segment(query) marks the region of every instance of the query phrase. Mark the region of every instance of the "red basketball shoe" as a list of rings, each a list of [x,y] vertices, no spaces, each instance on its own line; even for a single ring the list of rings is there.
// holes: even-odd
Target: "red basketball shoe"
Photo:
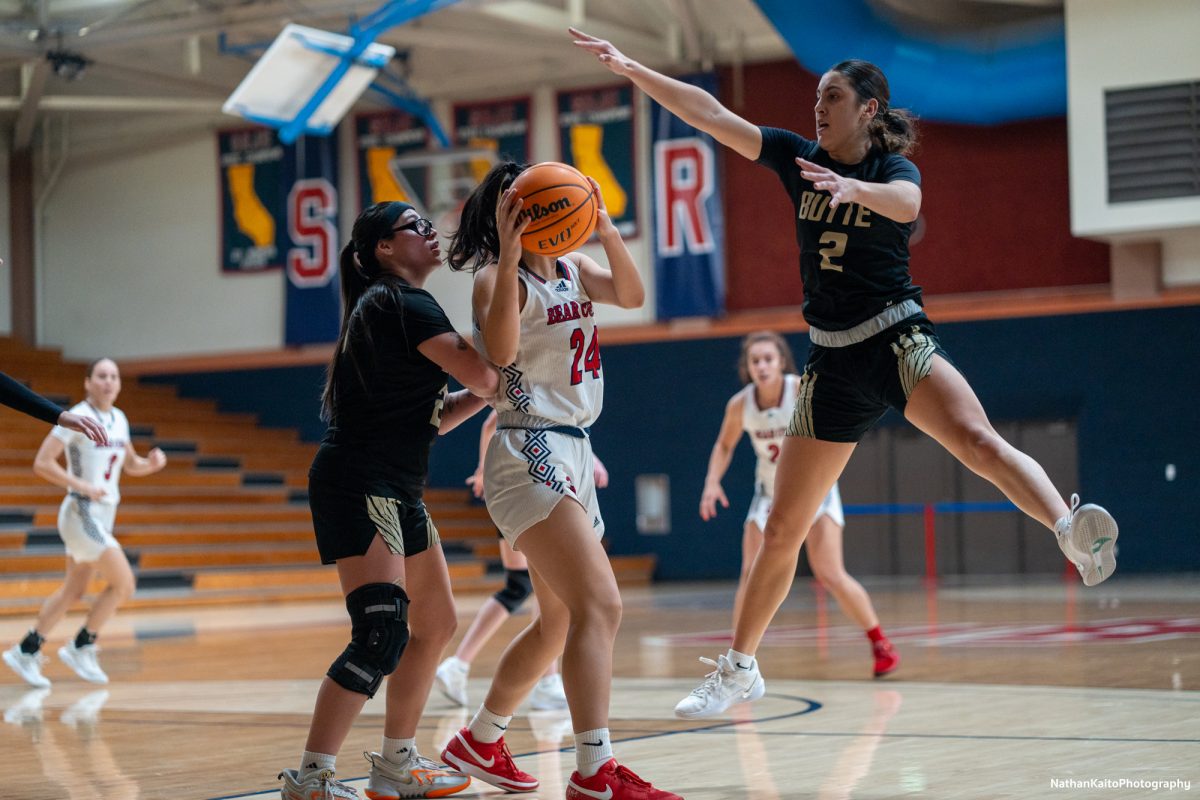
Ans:
[[[872,644],[874,659],[874,677],[880,678],[894,671],[900,663],[900,656],[895,650],[890,641],[885,638]]]
[[[582,778],[577,770],[571,775],[566,792],[566,800],[684,800],[681,796],[655,788],[624,766],[619,765],[614,758],[607,761],[596,774],[588,778]]]
[[[453,768],[508,792],[515,793],[529,792],[537,789],[540,783],[535,777],[518,769],[502,736],[496,743],[480,743],[473,738],[468,727],[463,727],[447,744],[441,755],[442,761]]]

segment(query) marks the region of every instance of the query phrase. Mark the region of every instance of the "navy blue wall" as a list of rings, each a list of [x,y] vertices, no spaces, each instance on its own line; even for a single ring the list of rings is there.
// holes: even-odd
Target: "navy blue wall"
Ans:
[[[1121,525],[1121,571],[1200,571],[1200,408],[1200,308],[1190,307],[938,325],[942,341],[972,384],[993,420],[1072,418],[1077,421],[1080,487],[1058,487],[1109,507]],[[697,507],[708,456],[728,398],[738,388],[735,368],[739,339],[724,338],[605,347],[603,354],[606,378],[605,412],[592,431],[596,451],[609,467],[612,484],[599,495],[614,553],[658,553],[660,579],[735,577],[740,559],[740,526],[752,487],[752,457],[747,443],[740,446],[724,485],[733,506],[707,525],[698,519]],[[219,373],[156,376],[153,380],[177,384],[185,396],[214,397],[224,409],[258,412],[266,425],[299,427],[306,439],[317,440],[322,430],[316,411],[323,368],[306,367]],[[672,533],[664,536],[639,536],[635,529],[634,477],[642,472],[670,474]],[[475,465],[479,421],[473,419],[439,441],[432,454],[432,485],[459,486]],[[807,351],[806,335],[789,336],[801,364]],[[1163,474],[1167,463],[1176,465],[1177,478],[1169,483]]]

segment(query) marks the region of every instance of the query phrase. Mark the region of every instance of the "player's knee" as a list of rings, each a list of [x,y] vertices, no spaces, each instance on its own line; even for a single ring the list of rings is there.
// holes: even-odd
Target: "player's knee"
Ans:
[[[994,467],[1002,461],[1004,452],[1009,445],[989,426],[977,426],[969,429],[964,433],[967,445],[968,467],[977,472],[988,473]]]
[[[373,697],[383,679],[394,671],[409,639],[407,616],[409,600],[403,589],[391,583],[371,583],[358,588],[346,596],[346,603],[352,622],[351,642],[328,670],[327,676],[347,690]]]
[[[532,593],[532,583],[528,569],[505,569],[506,579],[505,586],[493,595],[494,599],[511,614],[516,612],[525,602]]]

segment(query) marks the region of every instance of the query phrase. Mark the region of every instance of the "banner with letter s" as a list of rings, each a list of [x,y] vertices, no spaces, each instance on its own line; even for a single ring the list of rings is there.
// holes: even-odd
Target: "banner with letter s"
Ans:
[[[338,278],[339,259],[337,134],[326,137],[303,137],[285,148],[283,184],[286,190],[287,248],[285,255],[285,342],[288,346],[336,341],[340,323],[340,288]]]
[[[658,319],[694,316],[717,316],[723,314],[725,300],[724,255],[724,222],[717,171],[716,142],[707,134],[695,129],[655,102],[651,101],[652,157],[651,161],[655,230],[654,244]],[[714,94],[717,88],[715,75],[700,74],[680,79]]]

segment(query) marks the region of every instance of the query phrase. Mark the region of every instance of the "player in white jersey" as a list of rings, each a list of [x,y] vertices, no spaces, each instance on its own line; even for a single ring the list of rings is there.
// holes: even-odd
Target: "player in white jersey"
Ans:
[[[72,641],[58,650],[59,658],[86,681],[104,684],[109,680],[97,663],[95,642],[101,627],[133,592],[136,582],[128,560],[113,535],[113,524],[119,499],[119,481],[122,470],[140,477],[157,472],[167,464],[164,452],[155,447],[145,459],[134,451],[127,417],[113,405],[121,389],[120,371],[113,360],[105,358],[90,364],[84,383],[86,399],[71,409],[70,413],[92,419],[106,430],[107,444],[98,444],[81,432],[55,427],[43,442],[34,460],[34,471],[48,481],[67,490],[58,518],[58,530],[68,553],[65,583],[43,603],[34,626],[22,641],[3,653],[4,662],[34,687],[49,687],[50,681],[41,673],[41,646],[52,629],[85,592],[92,577],[98,572],[108,584],[94,601],[83,626]],[[58,461],[65,456],[66,468]]]
[[[635,263],[605,209],[598,185],[591,181],[599,212],[596,231],[610,267],[574,251],[556,259],[522,249],[521,237],[531,218],[510,184],[526,167],[504,162],[493,168],[464,204],[460,226],[450,246],[450,267],[474,271],[473,305],[479,349],[501,369],[502,387],[496,404],[499,424],[485,457],[484,492],[489,513],[508,542],[526,556],[541,614],[504,650],[488,694],[470,724],[457,733],[441,755],[448,764],[507,791],[533,791],[539,781],[515,766],[502,736],[514,712],[556,656],[563,654],[563,681],[572,716],[577,766],[567,786],[567,799],[677,800],[677,796],[650,786],[613,759],[608,722],[613,646],[621,614],[621,600],[611,565],[599,540],[604,528],[595,497],[592,450],[587,430],[602,410],[603,374],[594,315],[595,302],[635,308],[644,302],[644,289]]]
[[[741,609],[748,574],[761,547],[766,520],[774,498],[776,464],[799,391],[799,380],[790,348],[779,334],[767,331],[749,334],[742,343],[738,366],[740,379],[747,384],[728,401],[722,426],[711,453],[699,513],[706,522],[716,516],[717,505],[730,506],[721,483],[743,431],[749,435],[757,457],[756,488],[744,526],[742,567],[734,607],[735,626]],[[845,523],[839,490],[835,482],[818,511],[804,544],[814,577],[834,595],[844,612],[863,628],[872,646],[875,678],[895,671],[900,658],[884,634],[867,591],[844,568],[842,539]],[[686,717],[687,709],[676,709]]]

